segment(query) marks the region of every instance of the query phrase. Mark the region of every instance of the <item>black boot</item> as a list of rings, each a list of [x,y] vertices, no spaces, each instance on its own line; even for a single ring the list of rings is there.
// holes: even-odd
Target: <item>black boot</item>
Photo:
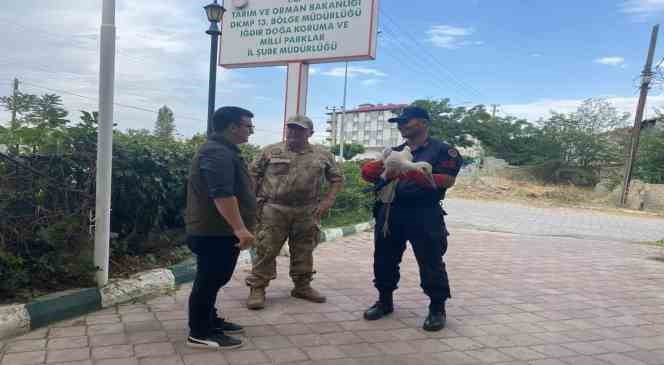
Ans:
[[[423,329],[426,331],[438,331],[442,330],[445,326],[446,322],[446,314],[445,307],[444,303],[441,305],[430,305],[429,313],[423,324]]]
[[[393,312],[393,306],[389,306],[382,303],[378,301],[371,307],[364,312],[364,319],[370,321],[377,320],[388,315]]]
[[[364,318],[369,321],[377,320],[393,312],[393,299],[391,291],[390,293],[379,293],[379,301],[374,304],[373,306],[366,310],[364,314]]]

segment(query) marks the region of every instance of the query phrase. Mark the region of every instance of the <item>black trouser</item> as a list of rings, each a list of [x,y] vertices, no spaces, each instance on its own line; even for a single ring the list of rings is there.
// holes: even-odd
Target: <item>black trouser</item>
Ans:
[[[197,270],[189,301],[189,319],[190,335],[196,337],[205,337],[210,335],[213,321],[217,318],[215,304],[219,290],[230,281],[238,260],[240,250],[235,246],[239,241],[234,237],[188,237],[188,246],[196,254],[197,264]]]
[[[444,222],[444,212],[438,204],[407,207],[395,205],[390,205],[389,220],[389,232],[386,238],[383,233],[383,227],[386,215],[386,206],[379,203],[375,209],[376,227],[374,235],[375,250],[374,255],[374,283],[382,298],[390,298],[393,291],[397,289],[400,277],[399,268],[406,245],[406,240],[411,243],[419,267],[421,287],[430,298],[431,302],[430,309],[437,310],[443,306],[446,299],[451,298],[449,283],[445,265],[442,258],[447,249],[447,232]]]

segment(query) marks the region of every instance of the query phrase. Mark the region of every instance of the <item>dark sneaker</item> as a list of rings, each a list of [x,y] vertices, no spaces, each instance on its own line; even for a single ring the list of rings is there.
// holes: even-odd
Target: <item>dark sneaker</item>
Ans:
[[[221,334],[212,334],[212,335],[200,338],[198,337],[189,336],[186,342],[187,347],[197,348],[220,349],[235,349],[241,347],[243,344],[242,340],[232,337]]]
[[[446,314],[444,309],[442,312],[432,312],[430,311],[427,317],[424,322],[423,327],[424,330],[433,332],[442,330],[445,326],[446,322]]]
[[[370,321],[377,320],[386,316],[393,312],[393,306],[388,306],[380,302],[376,302],[374,305],[364,312],[364,319]]]
[[[224,320],[226,319],[220,319],[218,318],[213,321],[213,330],[212,328],[213,333],[228,334],[244,334],[244,328],[240,325]]]

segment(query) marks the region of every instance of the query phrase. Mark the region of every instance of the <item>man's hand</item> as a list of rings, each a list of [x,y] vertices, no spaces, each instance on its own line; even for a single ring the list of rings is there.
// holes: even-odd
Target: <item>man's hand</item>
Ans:
[[[371,183],[377,182],[379,178],[384,169],[384,165],[382,160],[375,160],[364,163],[361,167],[361,175],[364,180]]]
[[[255,238],[251,232],[250,232],[245,228],[244,228],[237,231],[234,231],[234,235],[238,238],[239,242],[235,245],[241,250],[245,250],[248,249],[254,244]]]
[[[322,201],[314,211],[314,218],[316,221],[320,221],[323,216],[330,210],[333,205],[334,202],[329,200],[330,199],[326,199]]]

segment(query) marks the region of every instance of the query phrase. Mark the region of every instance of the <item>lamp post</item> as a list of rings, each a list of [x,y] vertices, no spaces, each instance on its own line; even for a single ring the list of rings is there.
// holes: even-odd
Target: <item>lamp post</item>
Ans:
[[[217,0],[214,0],[214,2],[204,7],[205,12],[210,23],[210,28],[205,32],[211,36],[210,72],[209,75],[209,90],[208,107],[207,130],[209,136],[212,132],[212,121],[215,105],[216,83],[217,59],[219,41],[219,37],[221,33],[220,29],[218,25],[221,21],[224,13],[226,9],[217,3]]]

